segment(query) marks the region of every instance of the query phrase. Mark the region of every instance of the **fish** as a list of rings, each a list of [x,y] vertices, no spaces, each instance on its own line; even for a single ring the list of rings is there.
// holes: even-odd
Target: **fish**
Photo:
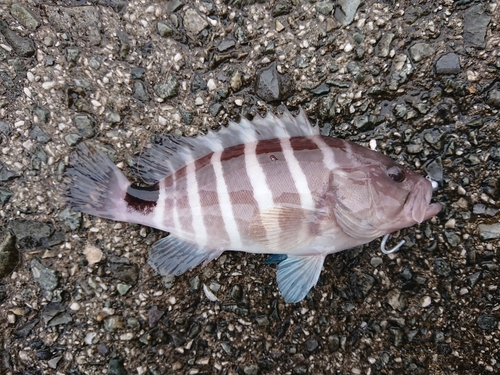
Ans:
[[[218,131],[209,130],[205,135],[186,137],[169,134],[160,136],[137,158],[135,171],[142,184],[132,183],[110,159],[93,146],[82,142],[76,148],[66,172],[67,187],[65,193],[68,204],[73,210],[107,219],[144,225],[170,233],[152,245],[147,262],[158,274],[178,276],[202,263],[206,265],[227,250],[271,255],[269,263],[276,263],[276,276],[278,288],[286,303],[296,303],[304,299],[317,282],[327,255],[365,244],[379,237],[422,222],[438,214],[441,209],[440,203],[431,203],[433,190],[430,181],[382,154],[346,140],[321,135],[319,127],[311,125],[304,110],[300,108],[298,115],[294,116],[287,109],[280,117],[269,111],[264,118],[258,115],[251,120],[243,118],[237,123],[232,121]]]

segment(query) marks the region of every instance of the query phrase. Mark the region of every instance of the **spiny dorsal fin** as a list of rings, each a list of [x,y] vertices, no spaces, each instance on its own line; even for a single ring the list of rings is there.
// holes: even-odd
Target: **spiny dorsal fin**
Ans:
[[[194,137],[182,137],[174,135],[162,136],[158,144],[154,144],[142,155],[138,158],[136,164],[137,170],[144,181],[148,183],[154,183],[171,174],[191,161],[196,160],[214,152],[242,144],[277,138],[286,138],[318,135],[319,131],[318,127],[312,127],[304,111],[301,107],[299,113],[295,118],[287,109],[280,118],[269,111],[265,117],[257,116],[252,120],[243,119],[238,123],[230,121],[228,127],[215,131],[210,130],[207,134]]]

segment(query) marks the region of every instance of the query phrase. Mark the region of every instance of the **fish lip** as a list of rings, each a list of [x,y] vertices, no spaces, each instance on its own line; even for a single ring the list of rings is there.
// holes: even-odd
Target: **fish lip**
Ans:
[[[426,179],[421,179],[414,187],[407,198],[407,202],[405,211],[415,222],[420,223],[431,218],[440,212],[442,207],[440,203],[431,203],[432,195],[433,192],[431,183]]]

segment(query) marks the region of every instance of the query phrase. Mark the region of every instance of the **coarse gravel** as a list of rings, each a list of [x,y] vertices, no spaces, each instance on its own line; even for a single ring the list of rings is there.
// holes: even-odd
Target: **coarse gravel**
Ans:
[[[500,251],[500,1],[447,0],[353,1],[276,0],[271,2],[246,0],[165,1],[115,0],[2,0],[0,10],[0,374],[18,374],[482,374],[500,374]],[[262,264],[265,256],[228,252],[203,268],[198,267],[179,277],[159,278],[146,264],[148,248],[165,234],[156,230],[126,223],[118,223],[70,211],[62,198],[63,173],[76,144],[87,140],[103,150],[133,179],[133,159],[159,134],[170,132],[191,136],[226,125],[228,121],[266,112],[297,111],[301,105],[323,134],[340,137],[373,147],[422,174],[428,173],[440,184],[434,198],[445,207],[436,218],[390,236],[390,243],[405,239],[407,243],[397,254],[381,255],[378,241],[328,257],[318,284],[301,303],[285,305],[277,289],[274,266]]]

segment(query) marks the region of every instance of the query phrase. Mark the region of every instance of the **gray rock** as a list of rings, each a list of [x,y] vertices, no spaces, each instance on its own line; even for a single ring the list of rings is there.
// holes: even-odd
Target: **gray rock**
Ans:
[[[91,56],[89,60],[89,65],[92,69],[97,70],[99,70],[101,65],[101,62],[99,58],[95,56]]]
[[[80,48],[76,46],[71,46],[66,49],[66,59],[70,65],[75,65],[77,62],[81,52]]]
[[[128,35],[122,29],[118,29],[117,33],[116,33],[118,38],[117,43],[118,41],[118,55],[121,60],[125,60],[130,51],[131,45],[130,46],[130,41]]]
[[[179,87],[179,83],[176,78],[173,74],[169,73],[165,82],[166,83],[157,83],[154,87],[155,94],[159,97],[163,99],[171,98],[177,96]]]
[[[33,112],[38,118],[38,119],[44,123],[48,123],[50,119],[50,111],[43,107],[37,105],[33,108]]]
[[[128,373],[124,365],[124,361],[122,358],[118,357],[114,357],[110,359],[108,367],[108,375],[127,375]]]
[[[326,83],[322,83],[321,85],[311,90],[311,94],[312,93],[316,95],[322,95],[326,94],[330,92],[330,88]]]
[[[432,56],[435,52],[435,50],[433,46],[429,44],[425,43],[415,43],[414,45],[410,47],[410,54],[412,58],[415,62],[418,62],[428,57]]]
[[[437,74],[459,74],[461,71],[459,56],[454,53],[449,53],[440,57],[437,61],[435,67]]]
[[[321,1],[316,4],[316,10],[320,13],[324,15],[328,15],[332,12],[334,4],[330,1]]]
[[[15,268],[19,262],[19,253],[15,246],[15,237],[9,232],[11,231],[6,230],[0,234],[0,279],[1,279],[9,275]]]
[[[73,146],[79,143],[83,138],[79,134],[73,133],[71,134],[69,134],[64,137],[65,142],[70,146]]]
[[[41,24],[40,19],[29,9],[25,5],[18,3],[12,3],[10,11],[12,16],[21,24],[28,29],[34,30],[38,28]]]
[[[0,187],[0,203],[3,205],[5,205],[10,199],[13,195],[13,192],[7,188],[3,187]]]
[[[34,43],[30,38],[20,36],[10,29],[4,21],[0,21],[0,32],[4,37],[6,41],[14,50],[19,56],[26,57],[30,57],[34,55],[36,51]]]
[[[79,114],[79,115],[74,116],[73,121],[76,127],[80,133],[82,137],[87,138],[91,137],[95,135],[95,123],[93,119],[88,115],[84,114]]]
[[[268,326],[270,323],[268,317],[265,315],[260,315],[255,318],[258,325],[261,326]]]
[[[157,31],[160,36],[165,37],[169,37],[173,36],[174,32],[174,31],[166,22],[162,21],[158,21],[157,24]]]
[[[279,74],[276,68],[276,63],[272,63],[266,67],[259,70],[256,75],[255,93],[267,103],[279,100],[285,100],[294,94],[294,88],[293,81],[288,74]]]
[[[32,248],[47,245],[49,239],[54,233],[54,228],[49,224],[41,222],[26,220],[22,219],[13,220],[10,224],[11,229],[14,233],[16,237],[19,244],[23,247],[28,248]]]
[[[311,338],[306,341],[304,345],[305,349],[307,352],[311,352],[315,351],[318,347],[319,345],[317,340],[313,338]]]
[[[464,42],[467,46],[471,46],[475,47],[484,48],[485,44],[485,38],[488,26],[491,20],[491,18],[486,12],[482,4],[472,6],[465,11],[464,22],[464,29],[463,36]]]
[[[35,126],[30,132],[30,136],[36,140],[38,142],[42,144],[44,144],[51,140],[50,139],[50,138],[44,130],[38,126]]]
[[[338,6],[335,10],[334,14],[335,18],[345,26],[349,25],[353,20],[356,12],[362,0],[338,0]]]
[[[72,230],[76,230],[81,226],[82,222],[82,214],[79,212],[75,212],[66,207],[58,214],[57,218]]]
[[[117,263],[113,262],[114,263],[110,263],[110,269],[114,277],[122,281],[131,285],[136,285],[138,280],[139,274],[139,270],[136,264],[121,263]]]
[[[277,17],[283,15],[288,14],[293,10],[293,6],[291,2],[288,0],[281,0],[276,2],[271,12],[272,17]]]
[[[497,326],[497,320],[498,319],[493,316],[489,315],[482,315],[477,318],[477,324],[481,329],[490,331],[496,328]]]
[[[434,260],[434,273],[440,276],[447,276],[451,274],[451,267],[447,261],[442,258],[438,258]]]
[[[0,182],[4,182],[12,180],[19,177],[21,175],[16,172],[9,170],[0,160]]]
[[[232,48],[236,45],[236,41],[235,40],[231,38],[227,38],[227,39],[222,40],[217,47],[220,52],[224,52]]]
[[[191,8],[188,8],[185,13],[183,19],[183,23],[185,28],[187,32],[193,36],[198,35],[204,28],[208,27],[208,23],[205,18],[200,15],[197,11]]]
[[[454,247],[458,246],[461,242],[461,238],[454,232],[449,230],[445,230],[444,233],[446,239],[450,246]]]
[[[38,259],[34,258],[30,263],[31,267],[31,271],[34,279],[40,286],[40,288],[46,291],[53,291],[57,288],[59,281],[58,277],[55,271],[47,267],[41,263]]]
[[[134,84],[134,90],[133,94],[134,98],[135,98],[143,102],[145,102],[149,101],[150,97],[145,88],[143,82],[139,81],[135,81]]]
[[[395,35],[391,32],[387,32],[382,35],[382,36],[378,44],[377,45],[377,55],[380,57],[386,57],[389,55],[390,51],[390,46]]]
[[[500,223],[495,223],[493,224],[479,224],[478,227],[480,237],[484,240],[495,239],[496,239],[500,238]]]
[[[500,109],[500,90],[493,89],[489,91],[487,95],[486,102],[489,105],[495,108]]]
[[[153,306],[148,312],[148,323],[151,328],[155,327],[160,319],[162,318],[165,313],[165,311],[164,310],[160,310],[157,306]]]

